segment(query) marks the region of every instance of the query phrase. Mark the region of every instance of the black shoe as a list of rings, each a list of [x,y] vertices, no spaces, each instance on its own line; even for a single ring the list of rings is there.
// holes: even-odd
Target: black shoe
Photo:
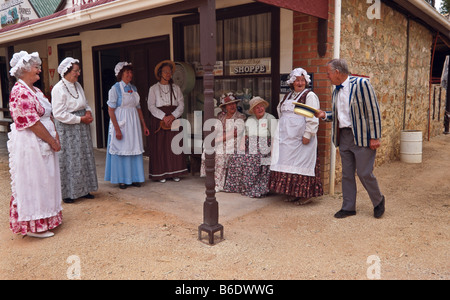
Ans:
[[[135,187],[141,187],[141,183],[137,182],[133,182],[131,185]]]
[[[374,217],[377,218],[381,218],[385,211],[385,198],[383,195],[382,200],[374,209]]]
[[[83,198],[90,199],[94,199],[95,197],[95,196],[89,193],[88,194],[82,197]]]
[[[345,217],[356,215],[356,211],[348,211],[341,209],[341,210],[337,212],[334,216],[336,218],[347,218]]]
[[[70,198],[66,198],[62,200],[64,201],[62,202],[70,204],[75,202],[75,200]]]
[[[126,189],[127,187],[127,185],[122,183],[120,183],[119,186],[120,189]]]

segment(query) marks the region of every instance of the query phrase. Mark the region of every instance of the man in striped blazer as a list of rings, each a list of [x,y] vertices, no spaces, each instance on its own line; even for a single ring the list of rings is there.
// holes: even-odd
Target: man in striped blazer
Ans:
[[[334,59],[327,64],[328,77],[332,84],[336,85],[332,98],[332,112],[318,111],[315,116],[325,121],[333,121],[332,137],[334,145],[339,148],[342,165],[342,184],[343,200],[342,209],[335,214],[335,218],[344,218],[356,214],[356,197],[357,191],[355,171],[364,187],[368,193],[374,207],[374,217],[380,218],[385,210],[385,198],[380,191],[377,180],[373,174],[373,168],[377,149],[380,145],[381,131],[381,117],[377,99],[373,88],[368,79],[349,75],[348,66],[344,59]]]

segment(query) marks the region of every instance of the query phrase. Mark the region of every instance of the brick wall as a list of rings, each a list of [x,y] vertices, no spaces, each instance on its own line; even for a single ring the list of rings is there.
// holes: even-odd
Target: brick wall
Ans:
[[[331,97],[332,89],[331,84],[327,78],[326,67],[326,63],[333,58],[333,15],[330,14],[328,25],[327,51],[325,57],[320,57],[318,53],[318,18],[300,13],[294,12],[294,34],[293,57],[293,68],[299,67],[304,68],[307,72],[314,73],[314,91],[320,99],[321,110],[331,110]],[[330,153],[331,129],[331,124],[320,122],[318,137],[318,147],[321,166],[321,176],[324,187],[324,191],[327,193],[329,189]],[[330,1],[330,6],[329,11],[334,11],[334,1]]]

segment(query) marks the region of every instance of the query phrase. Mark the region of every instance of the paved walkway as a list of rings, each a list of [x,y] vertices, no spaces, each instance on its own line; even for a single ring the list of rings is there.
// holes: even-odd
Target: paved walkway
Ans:
[[[161,183],[148,180],[139,188],[134,187],[130,187],[124,190],[119,189],[118,185],[114,185],[104,181],[104,174],[106,149],[95,149],[95,155],[99,185],[99,190],[93,194],[99,197],[106,194],[115,196],[143,208],[159,211],[175,215],[185,221],[194,223],[200,225],[203,221],[203,205],[206,196],[204,178],[200,178],[198,173],[191,175],[184,176],[180,182],[176,182],[169,180],[165,183]],[[274,201],[279,201],[283,197],[278,195],[273,195],[263,198],[250,198],[234,193],[226,193],[222,192],[216,194],[216,198],[219,203],[219,222],[227,221],[246,214],[266,206]],[[8,155],[6,147],[7,137],[6,133],[0,133],[0,157],[6,160]],[[145,171],[148,175],[148,159],[144,159]]]

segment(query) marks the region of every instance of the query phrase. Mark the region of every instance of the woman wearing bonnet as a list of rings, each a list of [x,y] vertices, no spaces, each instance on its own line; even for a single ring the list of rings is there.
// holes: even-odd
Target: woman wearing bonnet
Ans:
[[[62,149],[60,155],[61,182],[62,198],[65,203],[72,203],[77,199],[81,197],[91,199],[95,197],[90,193],[98,189],[98,183],[92,142],[89,125],[93,120],[91,109],[88,104],[82,87],[78,82],[78,78],[81,73],[80,65],[78,60],[68,57],[62,61],[58,68],[58,72],[62,78],[54,87],[52,91],[52,105],[56,128],[60,137]]]
[[[295,202],[296,204],[301,205],[311,202],[312,198],[323,195],[323,190],[320,175],[320,166],[317,151],[317,138],[316,134],[318,130],[319,120],[315,117],[307,118],[294,112],[295,102],[303,103],[316,109],[320,109],[320,103],[316,94],[306,87],[311,82],[310,77],[304,69],[300,68],[296,68],[290,74],[288,82],[292,91],[286,95],[277,107],[279,118],[279,126],[274,138],[273,143],[271,169],[269,188],[277,193],[288,195],[287,201]]]
[[[143,155],[144,149],[143,145],[142,128],[146,137],[150,133],[145,123],[140,104],[140,97],[135,86],[131,84],[133,76],[133,69],[131,63],[125,62],[119,62],[115,68],[115,74],[118,82],[110,89],[107,103],[110,120],[106,161],[105,168],[105,181],[109,181],[114,184],[119,184],[119,188],[125,189],[130,185],[140,187],[145,180],[143,161]]]
[[[61,148],[58,135],[51,117],[52,108],[50,103],[41,91],[32,85],[40,79],[41,67],[41,61],[37,52],[29,54],[25,51],[14,54],[10,63],[11,67],[10,74],[18,80],[12,89],[9,104],[12,117],[14,122],[11,126],[11,131],[8,135],[9,139],[7,144],[10,157],[11,188],[12,192],[10,207],[10,227],[13,233],[42,238],[50,237],[55,234],[49,230],[56,228],[62,223],[61,191],[58,154]]]

